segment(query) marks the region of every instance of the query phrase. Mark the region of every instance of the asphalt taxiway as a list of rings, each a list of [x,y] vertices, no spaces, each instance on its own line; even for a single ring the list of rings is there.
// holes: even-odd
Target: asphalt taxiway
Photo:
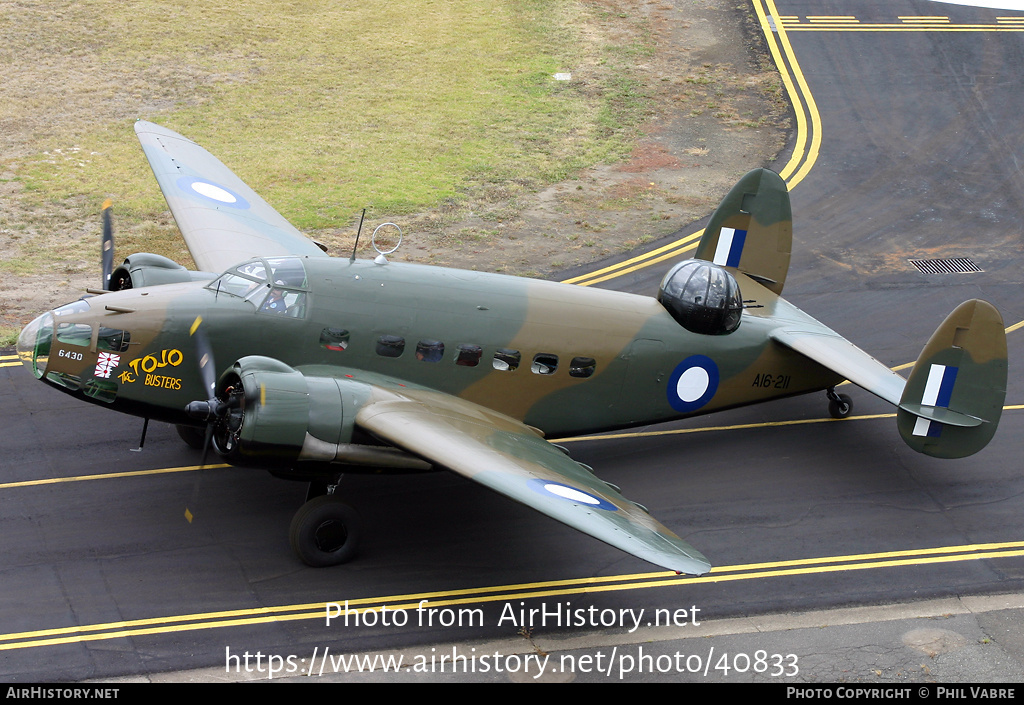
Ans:
[[[199,456],[181,444],[172,428],[153,424],[143,452],[135,452],[142,423],[76,401],[34,381],[19,367],[0,367],[4,473],[0,487],[0,680],[69,681],[223,668],[226,654],[392,653],[457,644],[530,642],[556,653],[582,653],[583,626],[526,626],[501,620],[505,610],[560,604],[606,612],[700,609],[705,629],[723,628],[700,644],[731,652],[795,653],[806,681],[906,679],[919,653],[901,637],[933,621],[971,646],[948,650],[963,666],[914,678],[989,680],[1018,678],[1021,652],[1015,638],[995,639],[998,620],[1016,624],[1021,606],[1009,596],[1024,591],[1024,485],[1020,465],[1024,393],[1018,373],[1024,347],[1021,242],[1024,185],[1019,110],[1022,27],[1001,19],[1015,13],[914,2],[758,2],[754,5],[771,21],[767,37],[792,85],[800,131],[777,165],[792,185],[795,243],[785,297],[892,367],[911,362],[944,315],[965,298],[980,297],[997,304],[1009,328],[1011,379],[1003,419],[993,444],[973,458],[939,462],[913,453],[898,438],[890,406],[854,389],[854,419],[831,421],[823,396],[796,398],[688,421],[566,443],[574,458],[588,464],[708,556],[716,569],[703,579],[667,574],[451,474],[346,478],[344,492],[368,524],[361,558],[339,569],[314,570],[301,565],[287,547],[287,526],[305,488],[235,467],[195,471]],[[1011,600],[993,608],[880,621],[876,640],[833,631],[835,648],[814,645],[815,623],[739,636],[725,625],[758,622],[756,615],[808,614],[894,603],[972,605],[974,600]],[[606,286],[651,294],[671,260],[686,255],[682,244],[649,268],[606,262],[582,274]],[[326,625],[325,602],[408,610],[407,624]],[[921,274],[907,260],[970,256],[981,272],[959,275]],[[1007,659],[1002,671],[974,654],[995,642]],[[942,16],[927,25],[899,18]],[[872,669],[890,657],[904,666]],[[415,609],[434,610],[422,624]],[[600,629],[612,639],[623,627]]]

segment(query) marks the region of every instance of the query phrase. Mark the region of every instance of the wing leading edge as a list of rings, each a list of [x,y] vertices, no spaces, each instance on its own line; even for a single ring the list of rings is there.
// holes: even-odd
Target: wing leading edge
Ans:
[[[268,204],[217,158],[191,140],[156,124],[140,120],[135,123],[135,130],[165,198],[198,268],[203,271],[220,272],[250,258],[289,255],[326,256],[322,251]]]
[[[701,575],[711,570],[706,558],[642,509],[518,421],[463,400],[442,393],[404,388],[399,393],[377,387],[358,413],[355,423],[387,442],[443,466],[609,544],[652,563],[682,573]]]

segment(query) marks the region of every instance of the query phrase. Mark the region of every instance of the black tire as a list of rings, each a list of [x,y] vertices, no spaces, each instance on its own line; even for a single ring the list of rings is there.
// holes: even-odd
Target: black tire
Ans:
[[[839,402],[832,400],[829,401],[829,413],[831,417],[838,419],[847,418],[852,412],[852,401],[851,397],[845,394],[838,394]]]
[[[204,447],[205,441],[205,434],[203,429],[191,426],[183,425],[176,425],[175,427],[180,438],[191,448],[200,450]]]
[[[356,553],[360,536],[360,520],[354,509],[332,496],[319,496],[305,503],[294,516],[290,528],[290,540],[293,551],[306,564],[312,567],[324,567],[342,564],[352,559]]]

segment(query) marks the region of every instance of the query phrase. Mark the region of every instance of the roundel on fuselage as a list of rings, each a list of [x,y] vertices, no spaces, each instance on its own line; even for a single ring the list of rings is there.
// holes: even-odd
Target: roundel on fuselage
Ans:
[[[679,324],[691,332],[709,335],[723,335],[733,332],[740,325],[742,313],[742,298],[738,282],[725,268],[707,261],[690,259],[679,263],[672,268],[662,281],[657,298]]]
[[[720,377],[717,365],[711,358],[703,355],[694,355],[687,358],[677,365],[668,379],[667,397],[672,408],[684,414],[696,411],[707,404],[716,393]]]

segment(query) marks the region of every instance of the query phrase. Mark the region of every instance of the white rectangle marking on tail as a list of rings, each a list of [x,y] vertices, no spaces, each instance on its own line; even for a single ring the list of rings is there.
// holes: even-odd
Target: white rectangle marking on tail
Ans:
[[[713,261],[713,263],[722,266],[727,264],[732,245],[735,232],[734,228],[722,227],[720,233]]]

